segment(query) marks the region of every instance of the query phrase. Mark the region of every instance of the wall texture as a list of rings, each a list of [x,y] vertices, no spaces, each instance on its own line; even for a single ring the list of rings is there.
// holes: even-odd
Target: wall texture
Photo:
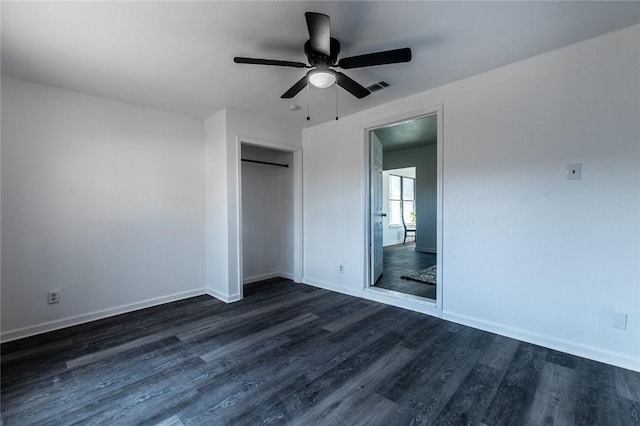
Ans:
[[[305,251],[305,282],[364,296],[365,242],[364,129],[384,119],[443,104],[444,140],[444,202],[443,317],[587,357],[640,370],[640,166],[640,26],[634,26],[510,65],[304,131]],[[582,181],[565,180],[565,165],[582,162]],[[327,206],[339,206],[345,221],[336,223],[325,212]],[[627,330],[612,328],[615,313],[627,314]],[[335,265],[345,264],[345,274],[338,274]]]
[[[203,121],[2,77],[2,331],[4,340],[202,292],[205,286]],[[60,290],[60,304],[47,305],[48,290]]]

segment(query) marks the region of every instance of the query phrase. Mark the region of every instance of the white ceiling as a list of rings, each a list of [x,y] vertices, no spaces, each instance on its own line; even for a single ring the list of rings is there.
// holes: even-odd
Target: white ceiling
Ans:
[[[202,118],[223,107],[269,115],[302,127],[335,119],[335,89],[311,90],[310,102],[312,121],[306,122],[306,89],[289,102],[279,97],[306,72],[302,69],[233,64],[234,55],[307,62],[302,47],[308,37],[304,16],[305,11],[325,13],[331,17],[331,34],[342,43],[342,57],[408,46],[413,50],[413,61],[409,63],[350,70],[344,72],[365,86],[383,80],[391,86],[360,101],[339,89],[339,114],[344,115],[358,111],[640,22],[640,2],[327,2],[323,1],[265,2],[15,2],[2,1],[1,73],[9,76]],[[291,102],[303,107],[298,111],[289,111]]]

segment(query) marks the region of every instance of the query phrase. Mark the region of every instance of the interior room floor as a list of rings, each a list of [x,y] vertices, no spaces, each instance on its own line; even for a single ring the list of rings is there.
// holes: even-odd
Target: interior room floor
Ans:
[[[640,408],[640,374],[405,310],[282,280],[274,280],[247,287],[244,300],[229,305],[207,296],[200,296],[8,343],[2,344],[2,418],[4,425],[129,424],[167,425],[340,424],[398,425],[415,424],[532,424],[637,425]]]
[[[432,254],[415,251],[415,242],[408,242],[405,244],[401,244],[384,247],[383,252],[384,265],[382,275],[376,283],[374,287],[397,291],[403,293],[436,300],[436,286],[411,280],[402,279],[401,276],[409,273],[416,272],[436,264],[436,255]]]

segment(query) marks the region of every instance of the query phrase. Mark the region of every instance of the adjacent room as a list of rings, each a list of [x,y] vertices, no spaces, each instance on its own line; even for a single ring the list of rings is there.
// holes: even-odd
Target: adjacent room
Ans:
[[[483,424],[638,425],[640,395],[640,2],[597,1],[499,2],[358,1],[40,2],[0,2],[1,103],[0,214],[0,425],[170,425],[319,424],[328,425]]]

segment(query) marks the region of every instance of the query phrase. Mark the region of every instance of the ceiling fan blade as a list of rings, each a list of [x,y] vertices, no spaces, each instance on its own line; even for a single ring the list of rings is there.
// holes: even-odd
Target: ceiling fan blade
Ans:
[[[305,68],[309,67],[305,64],[300,62],[285,61],[264,59],[251,58],[241,57],[234,57],[234,63],[244,64],[267,65],[279,66],[301,68]]]
[[[281,96],[282,99],[289,99],[294,97],[295,96],[303,89],[307,86],[307,76],[305,75]]]
[[[310,45],[313,50],[327,56],[330,56],[330,18],[326,15],[313,12],[306,12],[305,16],[308,28],[310,39]]]
[[[337,66],[344,69],[348,69],[396,63],[409,62],[413,56],[410,48],[402,48],[400,49],[390,50],[355,56],[340,59]]]
[[[361,99],[367,96],[371,93],[368,89],[364,87],[349,77],[342,73],[336,71],[337,79],[337,84],[357,98]]]

